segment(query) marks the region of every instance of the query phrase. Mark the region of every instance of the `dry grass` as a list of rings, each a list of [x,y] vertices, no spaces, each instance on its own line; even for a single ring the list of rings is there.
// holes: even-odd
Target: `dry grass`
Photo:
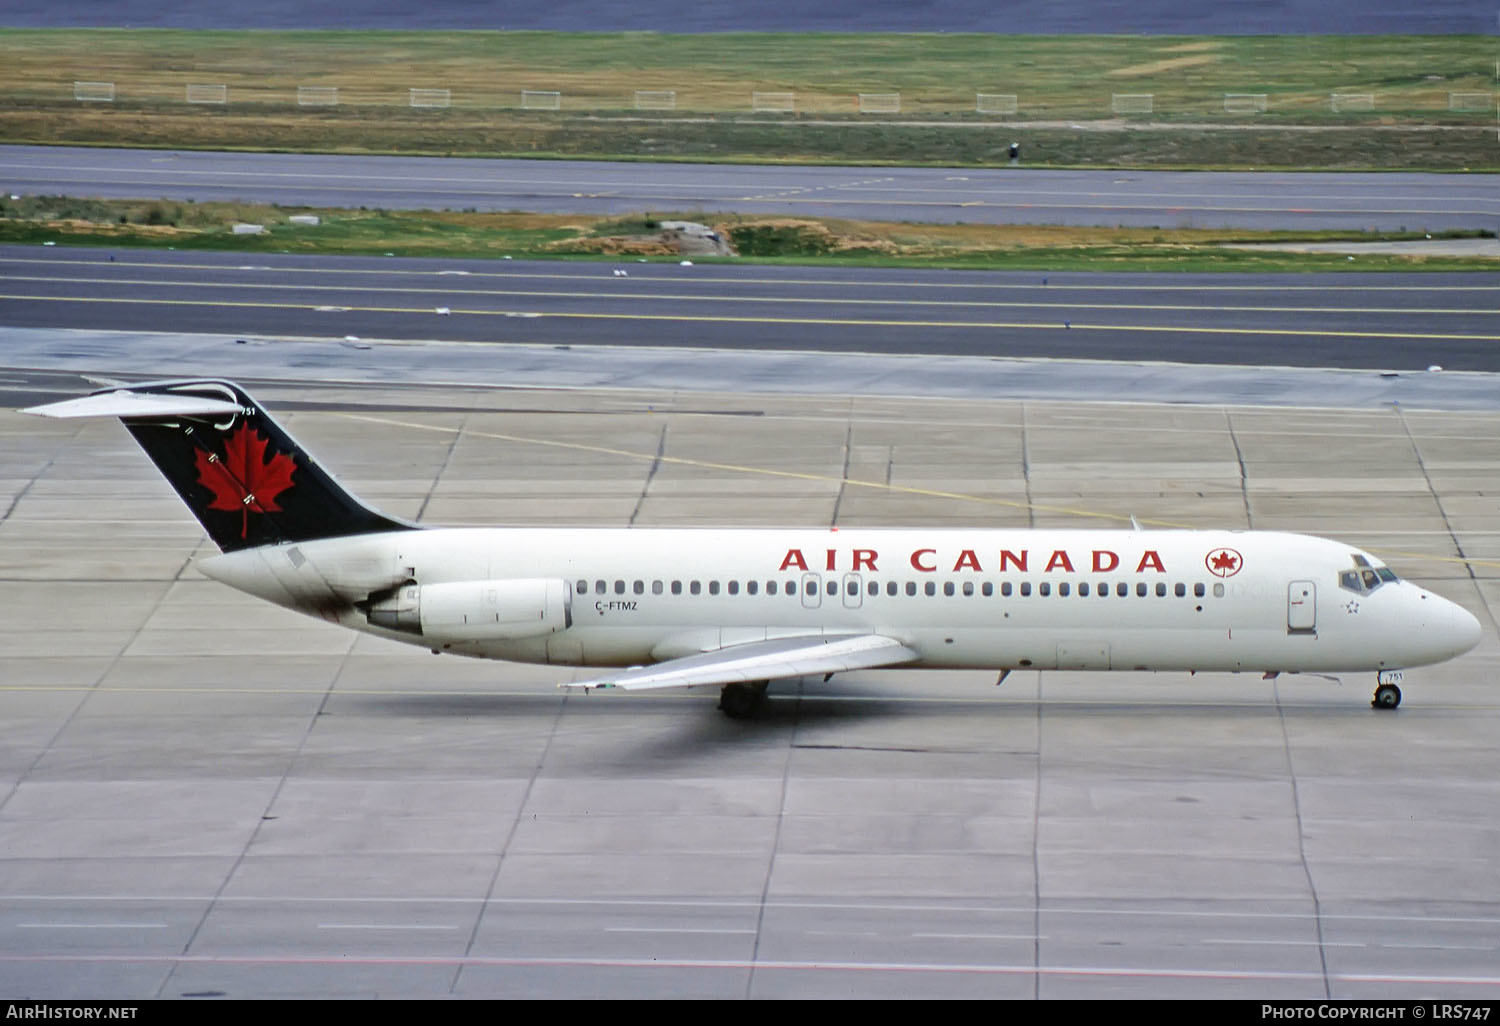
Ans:
[[[714,36],[473,32],[212,32],[97,30],[8,30],[0,34],[0,142],[41,142],[181,148],[795,162],[984,165],[1007,161],[975,108],[977,93],[1015,93],[1019,113],[1006,121],[1026,131],[1028,163],[1054,166],[1488,169],[1500,165],[1493,110],[1449,112],[1449,91],[1496,92],[1492,39],[1481,37],[1218,37],[758,34]],[[1153,115],[1110,122],[1111,82],[1154,95]],[[677,110],[636,121],[635,90],[674,90]],[[899,92],[899,117],[861,116],[854,101],[859,92]],[[795,93],[796,114],[751,114],[751,96],[757,90]],[[1329,108],[1332,91],[1373,93],[1374,112],[1339,114]],[[114,103],[79,102],[72,97],[74,80],[114,81]],[[1237,115],[1223,111],[1224,93],[1266,93],[1267,112]],[[411,109],[408,88],[449,88],[451,109]],[[298,107],[299,85],[337,86],[337,108]],[[184,101],[189,84],[225,85],[226,105],[190,105]],[[519,109],[525,89],[562,92],[558,113]],[[1110,131],[1077,132],[1073,124],[1114,125]],[[1371,130],[1307,132],[1306,125]]]
[[[1152,37],[1130,36],[1012,37],[979,35],[745,34],[718,36],[473,32],[194,32],[159,30],[8,30],[0,35],[0,97],[17,106],[72,104],[74,80],[114,81],[118,104],[184,106],[187,84],[227,85],[230,111],[256,107],[294,108],[298,85],[337,86],[341,105],[406,107],[409,87],[450,88],[456,110],[516,109],[523,89],[562,91],[565,112],[629,110],[635,89],[674,89],[679,109],[710,113],[748,113],[753,90],[794,91],[799,112],[850,114],[858,92],[900,92],[903,113],[948,116],[973,113],[975,92],[1012,92],[1020,95],[1022,117],[1098,117],[1109,101],[1098,82],[1105,76],[1127,78],[1171,101],[1172,112],[1222,115],[1222,92],[1268,92],[1276,110],[1297,111],[1337,90],[1377,90],[1382,110],[1403,118],[1415,112],[1445,116],[1447,90],[1493,90],[1493,41],[1480,37]]]

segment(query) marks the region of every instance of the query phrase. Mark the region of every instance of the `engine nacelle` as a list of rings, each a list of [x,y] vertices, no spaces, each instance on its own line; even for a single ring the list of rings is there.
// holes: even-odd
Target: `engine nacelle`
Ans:
[[[450,643],[491,640],[508,640],[544,636],[571,626],[569,584],[559,579],[509,579],[468,581],[423,585],[410,582],[392,590],[373,594],[364,608],[370,625],[422,636],[430,641]]]

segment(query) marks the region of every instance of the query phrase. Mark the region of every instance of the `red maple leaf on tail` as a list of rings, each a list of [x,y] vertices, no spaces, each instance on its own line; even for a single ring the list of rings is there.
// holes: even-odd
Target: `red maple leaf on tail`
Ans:
[[[199,482],[213,492],[214,498],[208,509],[242,512],[242,539],[248,535],[248,513],[281,512],[275,500],[284,491],[291,487],[295,464],[288,454],[273,452],[267,457],[268,442],[243,421],[238,429],[226,437],[224,457],[197,450],[195,456]]]

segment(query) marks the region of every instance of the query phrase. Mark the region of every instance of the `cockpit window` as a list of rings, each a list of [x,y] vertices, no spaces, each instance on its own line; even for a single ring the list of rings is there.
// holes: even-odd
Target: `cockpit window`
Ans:
[[[1369,594],[1385,583],[1394,583],[1399,581],[1397,574],[1385,567],[1373,567],[1365,557],[1354,553],[1352,557],[1357,569],[1341,571],[1339,577],[1340,587],[1358,594]]]

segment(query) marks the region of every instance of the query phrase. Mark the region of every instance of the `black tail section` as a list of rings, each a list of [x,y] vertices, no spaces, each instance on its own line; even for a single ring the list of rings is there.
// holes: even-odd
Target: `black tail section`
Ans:
[[[243,390],[228,381],[178,380],[128,386],[131,393],[183,400],[210,400],[202,405],[235,404],[238,411],[121,417],[125,425],[222,551],[226,552],[271,544],[416,528],[413,524],[384,516],[349,493]]]

